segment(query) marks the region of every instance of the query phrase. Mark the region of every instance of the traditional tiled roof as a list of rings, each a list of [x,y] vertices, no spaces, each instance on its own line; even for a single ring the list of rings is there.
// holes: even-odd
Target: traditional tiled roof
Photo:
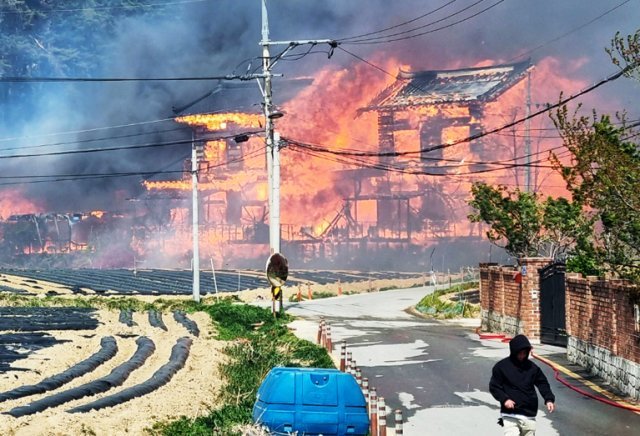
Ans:
[[[380,93],[363,111],[401,108],[409,106],[419,106],[439,104],[485,102],[493,100],[523,78],[532,65],[528,60],[521,63],[462,69],[456,70],[438,70],[414,72],[408,72],[400,71],[395,82]]]

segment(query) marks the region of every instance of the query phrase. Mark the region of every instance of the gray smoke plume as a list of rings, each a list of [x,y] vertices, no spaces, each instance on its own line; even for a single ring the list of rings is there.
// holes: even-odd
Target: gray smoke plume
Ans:
[[[361,58],[372,61],[392,57],[416,70],[458,68],[489,60],[497,63],[553,56],[569,63],[581,60],[576,79],[594,81],[616,70],[603,50],[616,32],[634,33],[640,20],[640,10],[632,2],[596,20],[598,16],[622,2],[617,1],[495,0],[396,0],[334,0],[316,1],[268,0],[271,40],[337,39],[360,35],[401,24],[442,6],[439,11],[407,25],[359,39],[382,37],[401,40],[380,44],[344,44],[344,48]],[[30,138],[17,141],[2,141],[0,148],[24,147],[4,154],[123,146],[190,140],[190,131],[172,121],[174,107],[182,107],[216,88],[218,82],[154,82],[92,83],[16,85],[11,86],[37,86],[23,112],[15,115],[11,124],[2,126],[1,138]],[[179,77],[212,76],[260,71],[261,8],[259,0],[214,0],[198,2],[168,2],[162,12],[119,19],[113,35],[105,35],[94,75],[105,77]],[[0,170],[4,175],[121,173],[151,171],[180,171],[191,150],[188,142],[171,146],[112,152],[0,160]],[[142,194],[141,176],[121,177],[25,184],[26,194],[52,212],[130,209],[128,200]],[[307,47],[300,47],[291,53],[302,55],[281,60],[275,70],[288,78],[313,76],[320,68],[349,69],[362,61],[337,48],[333,50],[327,45],[317,45],[304,57]],[[210,99],[210,110],[260,111],[260,98],[256,83],[251,91],[228,91]],[[629,103],[637,100],[638,86],[625,79],[601,92],[608,93],[630,111]],[[53,147],[27,148],[36,145],[75,141],[79,143]],[[82,133],[44,137],[38,135],[66,131]],[[547,45],[542,44],[582,26],[586,26]],[[72,28],[67,29],[69,41],[80,41]],[[80,56],[92,48],[75,46]],[[460,23],[453,23],[475,14],[479,15]],[[465,8],[470,9],[447,19],[452,14]],[[400,33],[423,25],[412,33]],[[431,32],[420,37],[410,37],[418,33]],[[181,177],[178,173],[161,178]],[[1,109],[11,113],[12,106]]]

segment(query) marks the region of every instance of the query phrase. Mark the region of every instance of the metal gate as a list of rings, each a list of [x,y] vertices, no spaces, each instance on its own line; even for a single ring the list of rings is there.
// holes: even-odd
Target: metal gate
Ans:
[[[567,340],[565,310],[565,265],[560,263],[553,263],[539,270],[540,278],[540,338],[542,343],[567,347]]]

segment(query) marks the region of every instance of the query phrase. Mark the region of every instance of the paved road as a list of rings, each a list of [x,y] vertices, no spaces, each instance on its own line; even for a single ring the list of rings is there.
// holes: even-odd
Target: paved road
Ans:
[[[319,318],[323,316],[331,326],[334,343],[345,340],[363,374],[385,399],[390,409],[403,408],[405,415],[404,435],[497,435],[502,433],[496,422],[499,412],[497,404],[488,391],[488,382],[493,364],[508,354],[508,344],[494,341],[480,340],[474,332],[477,320],[465,326],[442,321],[425,320],[407,313],[405,309],[415,304],[433,288],[427,287],[348,296],[289,304],[285,308],[290,313],[302,317],[293,324],[299,336],[315,342]],[[640,435],[640,414],[613,407],[583,396],[556,381],[550,368],[538,361],[546,374],[557,397],[557,411],[551,415],[541,409],[538,415],[538,435]],[[534,352],[560,363],[566,363],[563,349],[549,346],[535,346]]]

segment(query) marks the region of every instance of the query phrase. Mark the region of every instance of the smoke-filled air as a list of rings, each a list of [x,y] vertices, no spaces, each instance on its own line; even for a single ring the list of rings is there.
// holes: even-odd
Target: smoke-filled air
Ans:
[[[219,268],[261,268],[269,254],[274,189],[269,179],[272,152],[276,147],[280,163],[279,193],[280,249],[295,267],[426,270],[508,260],[505,253],[489,245],[482,225],[468,221],[470,188],[477,181],[553,195],[565,195],[564,181],[550,165],[550,150],[562,159],[561,140],[545,108],[619,71],[605,51],[616,33],[632,34],[640,21],[640,8],[632,1],[398,0],[305,1],[267,0],[269,39],[283,44],[269,44],[270,93],[265,82],[262,4],[260,0],[51,1],[5,2],[0,6],[0,213],[0,263],[11,266],[121,268],[189,268],[192,255],[193,168],[197,179],[199,253],[201,261]],[[638,118],[639,83],[621,78],[572,100],[569,107],[611,113],[627,110],[629,120]],[[269,125],[273,126],[276,144],[269,144]],[[265,108],[266,94],[272,94],[272,104]]]

